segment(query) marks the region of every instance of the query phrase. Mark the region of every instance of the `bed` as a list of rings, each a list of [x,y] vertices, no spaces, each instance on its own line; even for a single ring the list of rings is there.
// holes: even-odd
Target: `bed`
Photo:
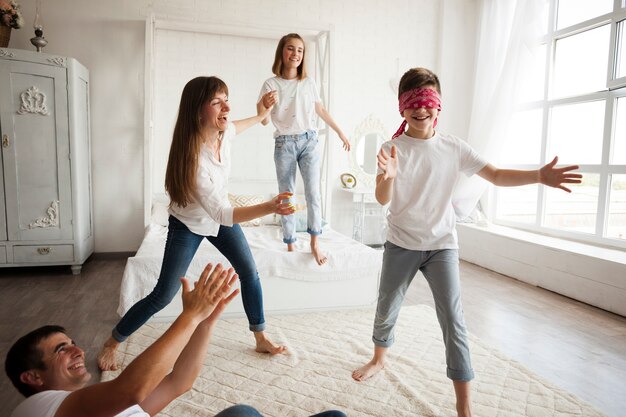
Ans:
[[[361,307],[374,305],[377,298],[378,283],[382,260],[382,251],[368,247],[326,226],[319,238],[320,245],[327,254],[328,262],[318,266],[310,252],[308,234],[303,231],[297,232],[296,252],[287,252],[276,217],[271,215],[259,220],[242,224],[242,228],[252,251],[263,287],[265,312],[297,312]],[[135,303],[147,295],[154,286],[159,274],[167,233],[166,199],[160,196],[154,199],[151,222],[146,228],[143,240],[136,254],[128,259],[122,280],[118,313],[121,317]],[[187,276],[192,279],[197,278],[208,262],[230,265],[226,259],[205,239],[200,246],[188,270]],[[182,308],[180,294],[174,298],[173,302],[154,316],[152,321],[172,321],[180,312]],[[231,204],[236,205],[256,204],[264,198],[259,196],[231,195]],[[239,299],[229,305],[225,313],[232,316],[243,315],[243,306]],[[306,210],[300,210],[297,214],[298,225],[306,216]]]

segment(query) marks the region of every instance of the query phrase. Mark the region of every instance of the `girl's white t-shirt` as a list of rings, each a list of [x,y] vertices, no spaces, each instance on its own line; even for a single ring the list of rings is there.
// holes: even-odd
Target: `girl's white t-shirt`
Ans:
[[[315,109],[316,103],[321,102],[315,81],[308,77],[301,80],[295,79],[288,80],[275,76],[265,81],[261,89],[259,101],[264,94],[270,91],[277,90],[278,103],[274,105],[270,113],[272,122],[276,129],[273,136],[301,134],[307,131],[316,131],[318,120]]]
[[[205,236],[217,236],[220,225],[233,226],[233,208],[228,199],[227,185],[231,167],[230,153],[231,149],[231,141],[235,136],[236,132],[234,124],[229,123],[221,139],[220,160],[214,155],[207,145],[203,145],[198,160],[198,168],[195,189],[192,202],[184,208],[175,204],[169,208],[169,213],[186,225],[194,233]]]
[[[388,230],[387,241],[406,249],[421,251],[443,249],[457,249],[456,218],[452,203],[452,194],[461,172],[470,177],[486,166],[487,162],[476,153],[466,142],[454,136],[437,133],[432,138],[425,140],[416,139],[403,134],[395,139],[385,142],[382,146],[389,156],[391,147],[395,144],[398,161],[398,174],[394,180],[388,218]],[[377,176],[384,172],[379,168]]]

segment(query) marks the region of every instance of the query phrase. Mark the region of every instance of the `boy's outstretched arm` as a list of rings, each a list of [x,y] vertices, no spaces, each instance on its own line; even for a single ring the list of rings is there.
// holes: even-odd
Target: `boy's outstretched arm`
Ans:
[[[552,161],[541,168],[537,170],[525,170],[499,169],[490,164],[488,164],[478,172],[478,175],[497,186],[517,186],[538,183],[552,187],[561,189],[567,192],[572,191],[563,184],[577,184],[581,183],[582,174],[570,172],[578,169],[580,167],[575,165],[559,168],[554,167],[558,161],[558,157],[555,157]]]

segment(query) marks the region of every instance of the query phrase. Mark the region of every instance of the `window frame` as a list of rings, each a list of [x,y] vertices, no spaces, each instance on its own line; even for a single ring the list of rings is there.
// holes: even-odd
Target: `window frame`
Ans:
[[[626,164],[610,164],[610,158],[616,121],[617,100],[623,98],[626,106],[626,75],[616,78],[620,56],[620,30],[624,31],[624,41],[626,44],[626,0],[614,0],[612,12],[556,30],[558,0],[549,0],[548,23],[547,32],[539,42],[546,45],[545,52],[544,84],[542,99],[520,105],[517,110],[542,109],[541,147],[540,156],[541,165],[511,164],[501,167],[515,169],[536,169],[551,160],[554,155],[547,155],[551,112],[554,107],[566,104],[572,104],[598,100],[603,100],[605,105],[601,160],[600,164],[580,164],[579,173],[599,174],[598,197],[596,212],[595,232],[591,234],[543,226],[546,210],[546,186],[538,186],[537,203],[534,223],[522,223],[497,217],[498,207],[498,187],[493,187],[486,201],[488,208],[488,217],[495,224],[517,228],[555,237],[570,239],[598,245],[619,248],[626,248],[626,239],[613,238],[606,236],[609,218],[611,175],[626,174]],[[604,90],[566,97],[552,98],[551,93],[557,41],[572,36],[597,28],[610,23],[610,41],[607,68],[606,82]],[[620,29],[619,22],[624,22]]]

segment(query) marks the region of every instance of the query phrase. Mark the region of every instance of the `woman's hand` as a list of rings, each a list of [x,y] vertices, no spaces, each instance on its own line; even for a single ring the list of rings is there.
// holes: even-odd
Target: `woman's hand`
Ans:
[[[267,203],[271,205],[273,213],[281,215],[288,215],[292,214],[296,211],[296,207],[289,200],[294,194],[290,192],[282,192]]]
[[[278,93],[275,89],[271,91],[266,92],[268,93],[263,94],[263,97],[261,97],[261,102],[263,103],[263,107],[267,110],[271,109],[274,104],[278,103]]]

